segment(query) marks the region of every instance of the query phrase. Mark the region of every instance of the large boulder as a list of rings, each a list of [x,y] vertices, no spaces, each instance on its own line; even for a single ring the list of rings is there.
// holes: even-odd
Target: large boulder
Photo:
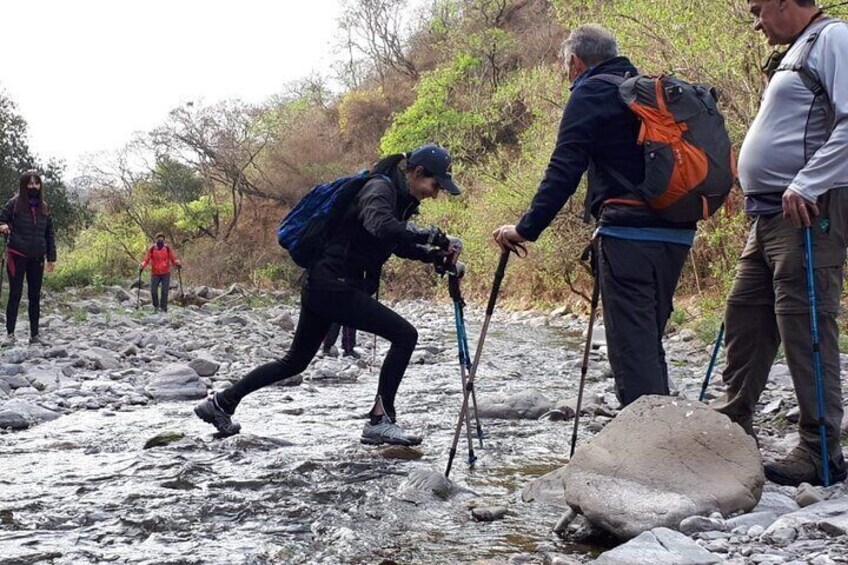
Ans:
[[[171,364],[158,374],[152,383],[145,387],[145,392],[152,398],[158,400],[187,400],[204,398],[207,393],[207,387],[201,380],[195,370],[185,364]]]
[[[684,518],[695,515],[707,515],[716,511],[725,515],[748,511],[755,507],[761,495],[764,481],[760,454],[752,438],[726,417],[700,403],[661,396],[644,396],[627,407],[590,442],[578,448],[565,473],[565,495],[567,504],[594,524],[621,538],[631,538],[658,527],[677,528]]]

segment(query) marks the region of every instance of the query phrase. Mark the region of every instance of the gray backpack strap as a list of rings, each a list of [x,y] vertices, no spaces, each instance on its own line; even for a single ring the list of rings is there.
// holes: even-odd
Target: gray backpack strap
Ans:
[[[827,18],[815,24],[817,29],[807,37],[799,55],[793,64],[781,64],[776,70],[776,72],[785,71],[797,72],[805,86],[816,96],[823,96],[827,97],[824,87],[819,80],[810,70],[806,64],[810,53],[819,36],[831,25],[843,23],[842,20],[834,18]]]

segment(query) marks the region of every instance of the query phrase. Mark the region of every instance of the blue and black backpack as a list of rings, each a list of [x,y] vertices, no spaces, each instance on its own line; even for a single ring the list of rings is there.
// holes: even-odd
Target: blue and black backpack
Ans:
[[[338,225],[348,207],[366,182],[375,176],[365,169],[352,176],[342,177],[329,182],[316,185],[302,198],[282,220],[277,231],[278,242],[290,255],[296,264],[304,268],[310,267],[319,257],[324,248],[333,227]]]

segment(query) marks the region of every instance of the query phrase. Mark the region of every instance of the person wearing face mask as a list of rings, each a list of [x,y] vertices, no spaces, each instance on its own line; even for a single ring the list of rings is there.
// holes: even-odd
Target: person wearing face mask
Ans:
[[[167,312],[171,264],[181,269],[181,263],[176,257],[172,249],[166,244],[163,233],[156,233],[155,242],[148,250],[144,260],[140,265],[140,271],[144,270],[148,264],[151,264],[151,280],[150,289],[154,311]]]
[[[605,28],[595,24],[585,24],[574,28],[562,48],[572,89],[561,121],[555,148],[546,171],[528,210],[516,225],[505,225],[494,231],[493,236],[502,249],[512,249],[519,243],[536,240],[551,223],[577,189],[583,175],[589,171],[584,219],[594,218],[597,225],[592,245],[596,253],[605,332],[618,400],[625,406],[646,394],[669,395],[668,372],[662,341],[665,328],[673,308],[672,300],[685,259],[694,240],[695,222],[676,223],[664,220],[632,194],[630,187],[639,185],[645,178],[645,153],[639,142],[640,123],[636,115],[622,102],[616,82],[606,78],[635,76],[638,70],[626,57],[619,55],[616,40]]]
[[[0,233],[7,237],[7,271],[10,283],[10,288],[6,311],[7,343],[11,344],[15,342],[15,328],[25,278],[28,290],[28,312],[30,324],[30,344],[42,344],[39,334],[40,302],[41,289],[46,259],[46,271],[53,272],[57,260],[53,222],[42,192],[43,183],[40,175],[34,171],[28,171],[20,178],[19,193],[8,201],[0,212]]]
[[[391,255],[438,265],[454,264],[462,246],[458,239],[452,239],[436,228],[420,229],[407,222],[424,199],[436,198],[441,189],[453,195],[461,193],[451,177],[451,157],[445,149],[436,145],[424,145],[407,154],[386,156],[371,169],[372,176],[358,193],[335,226],[328,233],[323,251],[307,270],[301,295],[301,311],[291,347],[284,357],[256,368],[231,387],[215,393],[195,407],[196,416],[214,425],[222,436],[238,434],[241,426],[231,418],[240,402],[250,393],[304,371],[315,356],[332,323],[375,334],[389,341],[391,346],[382,365],[376,395],[360,439],[363,444],[376,445],[385,443],[410,446],[421,444],[421,438],[406,431],[396,423],[395,397],[417,342],[418,334],[414,326],[398,314],[374,298],[380,271]]]

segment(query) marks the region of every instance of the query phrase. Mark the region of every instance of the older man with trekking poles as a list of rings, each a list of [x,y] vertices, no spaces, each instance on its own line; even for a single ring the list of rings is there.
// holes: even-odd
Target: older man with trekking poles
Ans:
[[[503,225],[492,234],[502,249],[513,249],[517,243],[536,240],[576,191],[583,175],[588,170],[588,188],[585,206],[587,214],[596,218],[598,227],[590,250],[598,269],[596,284],[600,289],[610,362],[614,375],[617,396],[624,406],[647,394],[669,395],[668,371],[661,339],[672,310],[672,298],[686,257],[695,236],[696,221],[675,222],[660,217],[651,207],[622,199],[645,179],[645,156],[638,142],[640,120],[620,99],[619,86],[627,77],[637,75],[637,70],[627,58],[618,55],[615,38],[602,27],[590,24],[575,28],[563,48],[571,86],[571,93],[563,115],[555,147],[547,169],[528,211],[516,225]]]
[[[840,308],[848,231],[848,25],[841,21],[825,17],[812,0],[748,0],[756,30],[763,32],[771,45],[790,45],[787,52],[775,52],[763,69],[770,78],[759,111],[743,143],[739,161],[739,174],[750,224],[747,242],[740,258],[725,314],[727,361],[722,377],[728,388],[718,408],[756,438],[753,417],[781,342],[793,382],[799,406],[799,443],[784,459],[765,464],[765,477],[782,485],[825,484],[846,479],[846,468],[840,444],[843,410],[840,371],[838,312]]]

